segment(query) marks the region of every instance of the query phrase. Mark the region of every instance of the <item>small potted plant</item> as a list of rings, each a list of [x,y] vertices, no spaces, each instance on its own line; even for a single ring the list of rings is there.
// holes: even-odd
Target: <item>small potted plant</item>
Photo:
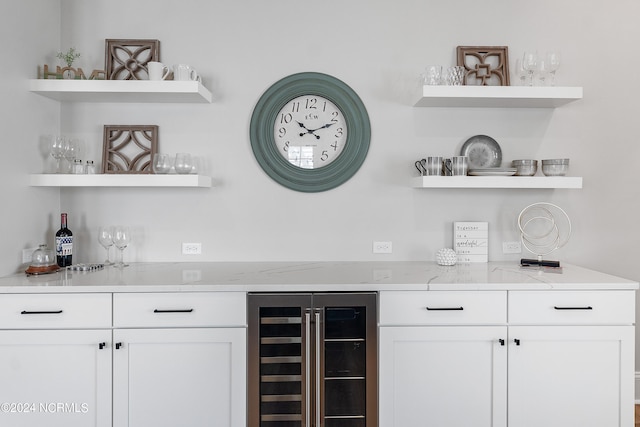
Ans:
[[[67,67],[71,68],[74,61],[81,56],[80,53],[76,52],[75,48],[71,47],[66,53],[60,52],[57,53],[57,58],[64,61],[67,65]]]

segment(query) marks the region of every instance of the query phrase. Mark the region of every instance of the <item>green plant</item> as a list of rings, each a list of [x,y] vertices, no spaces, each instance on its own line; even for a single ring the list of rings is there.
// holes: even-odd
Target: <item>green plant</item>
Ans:
[[[57,58],[61,59],[61,60],[65,61],[68,67],[71,67],[75,59],[79,58],[81,55],[75,51],[75,48],[71,47],[66,53],[60,52],[57,53]]]

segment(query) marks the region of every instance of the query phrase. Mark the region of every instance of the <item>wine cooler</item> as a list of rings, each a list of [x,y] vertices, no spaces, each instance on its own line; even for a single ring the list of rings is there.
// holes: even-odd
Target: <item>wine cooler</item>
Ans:
[[[297,294],[249,294],[248,307],[249,325],[248,366],[248,427],[378,427],[377,390],[377,336],[376,327],[377,297],[375,293],[303,293]]]

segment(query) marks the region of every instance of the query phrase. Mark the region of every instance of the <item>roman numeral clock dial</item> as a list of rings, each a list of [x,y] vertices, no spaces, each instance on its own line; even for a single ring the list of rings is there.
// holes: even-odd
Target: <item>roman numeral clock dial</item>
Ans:
[[[326,166],[338,158],[344,149],[347,138],[347,127],[342,112],[333,102],[320,96],[299,96],[290,101],[279,111],[274,127],[274,133],[275,143],[281,156],[294,165],[306,169],[313,169]]]
[[[369,117],[363,102],[353,89],[339,79],[326,74],[306,72],[290,75],[276,82],[265,91],[256,104],[250,121],[250,139],[253,152],[258,163],[270,178],[288,188],[303,192],[316,192],[329,190],[343,184],[355,174],[364,162],[369,148],[371,133]]]

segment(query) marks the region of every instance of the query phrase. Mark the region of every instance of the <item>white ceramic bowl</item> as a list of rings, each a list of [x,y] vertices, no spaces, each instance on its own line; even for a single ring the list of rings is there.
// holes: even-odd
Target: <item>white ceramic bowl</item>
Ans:
[[[532,176],[536,174],[538,166],[537,160],[527,159],[522,159],[518,160],[513,160],[512,165],[516,170],[516,176]]]
[[[564,176],[568,172],[569,166],[569,159],[546,159],[542,161],[542,171],[544,175],[549,176]]]

